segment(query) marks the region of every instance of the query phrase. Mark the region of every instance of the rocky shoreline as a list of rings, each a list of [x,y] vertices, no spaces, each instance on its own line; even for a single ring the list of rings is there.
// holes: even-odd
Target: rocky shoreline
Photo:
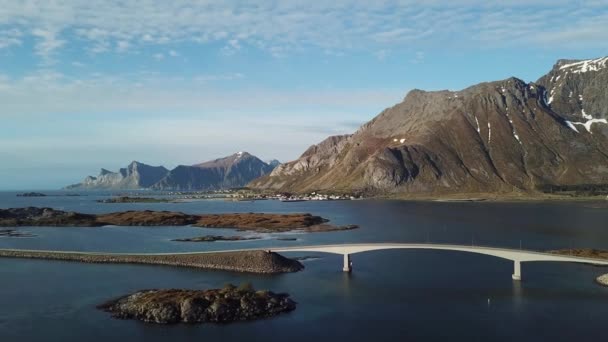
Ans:
[[[608,259],[608,251],[588,248],[581,248],[579,249],[568,249],[552,250],[547,252],[549,253],[558,254],[567,256],[582,257],[586,258],[603,259]]]
[[[0,209],[0,227],[39,226],[66,227],[98,227],[110,225],[119,226],[185,226],[189,225],[197,227],[218,228],[235,228],[241,230],[247,230],[259,232],[283,232],[295,230],[310,232],[319,232],[355,229],[357,225],[337,226],[327,224],[327,219],[309,214],[275,214],[253,213],[215,214],[192,215],[180,212],[166,211],[127,211],[96,215],[73,212],[69,212],[48,208],[29,207],[23,208]]]
[[[178,254],[114,254],[92,253],[64,252],[45,251],[13,250],[0,250],[0,257],[13,258],[42,259],[49,260],[70,261],[86,263],[139,264],[160,265],[241,272],[265,274],[275,274],[301,271],[305,267],[299,262],[276,253],[259,250],[231,252],[190,253]]]
[[[256,291],[250,284],[244,284],[239,287],[230,284],[221,289],[199,290],[170,289],[164,290],[144,290],[109,301],[98,306],[98,309],[111,313],[113,318],[124,319],[132,319],[150,323],[163,324],[190,323],[229,323],[239,321],[247,321],[271,317],[295,310],[297,304],[290,299],[288,294],[277,294],[270,291]]]

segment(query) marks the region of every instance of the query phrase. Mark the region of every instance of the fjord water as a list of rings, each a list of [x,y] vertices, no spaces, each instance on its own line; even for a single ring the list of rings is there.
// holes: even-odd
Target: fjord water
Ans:
[[[363,253],[353,256],[354,273],[343,274],[341,255],[295,253],[321,257],[304,262],[306,269],[302,272],[272,276],[142,265],[95,265],[39,260],[0,259],[0,341],[105,341],[109,339],[137,341],[189,340],[228,341],[255,340],[285,340],[300,341],[342,339],[350,341],[389,340],[461,341],[482,340],[505,341],[571,340],[580,337],[602,340],[608,315],[608,290],[594,283],[594,278],[608,270],[588,265],[557,263],[523,263],[522,283],[511,281],[512,262],[488,256],[446,251],[394,250]],[[606,203],[573,202],[469,203],[412,202],[369,200],[360,201],[283,203],[274,201],[238,202],[211,200],[182,203],[102,204],[95,200],[108,197],[100,193],[77,197],[55,196],[32,198],[15,197],[16,193],[0,193],[0,208],[38,206],[92,213],[128,210],[177,210],[192,213],[249,212],[308,212],[330,218],[334,224],[360,224],[360,230],[307,234],[262,234],[263,240],[232,242],[198,243],[171,242],[171,239],[209,234],[258,235],[227,230],[184,227],[129,228],[119,227],[87,228],[18,228],[37,235],[33,238],[0,238],[0,248],[12,248],[112,252],[173,252],[357,242],[426,242],[471,244],[542,250],[575,247],[608,248],[608,211]],[[299,304],[297,310],[289,314],[266,320],[226,325],[189,325],[159,326],[133,321],[114,320],[94,306],[113,297],[146,288],[208,288],[247,281],[258,288],[290,293]],[[277,241],[278,237],[296,237],[297,241]]]

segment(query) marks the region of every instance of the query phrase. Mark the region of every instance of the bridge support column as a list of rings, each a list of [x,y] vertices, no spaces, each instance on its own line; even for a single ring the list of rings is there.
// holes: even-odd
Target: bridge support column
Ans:
[[[352,267],[350,258],[350,254],[345,254],[343,255],[344,259],[343,271],[346,272],[350,272],[352,271]]]
[[[511,279],[519,281],[521,280],[521,265],[520,261],[514,261],[514,272]]]

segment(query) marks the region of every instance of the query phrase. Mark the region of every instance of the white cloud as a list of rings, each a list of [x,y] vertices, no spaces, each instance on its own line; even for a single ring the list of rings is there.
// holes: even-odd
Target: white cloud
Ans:
[[[418,64],[423,63],[426,57],[425,53],[421,51],[417,51],[419,52],[416,52],[414,57],[410,62],[414,64]]]
[[[59,31],[55,29],[47,29],[37,28],[32,30],[32,34],[37,40],[35,48],[36,54],[40,56],[47,61],[51,58],[53,53],[58,49],[63,46],[66,42],[65,40],[59,38]]]
[[[228,56],[233,55],[238,52],[241,48],[241,45],[237,39],[230,39],[222,49],[221,51],[222,53],[223,54]]]
[[[131,46],[129,42],[127,41],[118,41],[117,43],[116,50],[119,52],[126,52],[129,48]]]
[[[161,53],[157,53],[153,55],[153,58],[158,61],[159,61],[163,60],[165,56],[163,56],[165,55]]]
[[[233,54],[241,50],[243,46],[253,46],[266,50],[269,54],[280,57],[307,47],[316,47],[325,50],[369,49],[373,51],[384,49],[397,49],[414,43],[432,45],[456,44],[460,47],[478,47],[480,42],[489,46],[545,44],[570,43],[589,47],[608,46],[605,36],[605,24],[608,20],[608,0],[577,2],[562,0],[517,0],[494,2],[478,0],[431,1],[397,0],[390,1],[344,0],[328,2],[314,2],[293,0],[266,2],[246,0],[230,2],[194,2],[186,0],[163,1],[145,0],[134,2],[95,0],[69,0],[61,1],[31,0],[25,5],[13,0],[0,0],[0,26],[22,31],[27,30],[37,40],[35,52],[44,58],[77,39],[84,40],[85,48],[92,53],[109,52],[114,46],[118,52],[153,44],[157,45],[191,42],[203,43],[218,42],[223,44],[222,53]],[[0,48],[22,44],[23,36],[3,35],[0,31]]]
[[[171,50],[168,52],[169,56],[174,57],[178,57],[180,55],[177,51],[173,50]]]
[[[227,81],[238,80],[244,78],[244,75],[240,73],[231,73],[229,74],[207,75],[202,75],[196,76],[192,79],[196,82],[203,83],[215,81]]]
[[[22,44],[22,38],[21,40],[22,35],[23,35],[21,31],[17,29],[10,29],[6,30],[1,30],[0,33],[0,50],[6,48],[17,45],[18,46]]]
[[[219,74],[199,74],[189,78],[179,77],[169,77],[154,73],[135,73],[118,76],[97,73],[89,74],[87,78],[74,78],[61,73],[46,69],[37,71],[20,78],[9,77],[0,73],[0,102],[3,108],[0,118],[17,117],[25,118],[42,115],[66,115],[87,113],[92,116],[102,113],[147,113],[151,115],[164,114],[172,112],[177,114],[210,113],[238,113],[256,110],[270,112],[280,112],[291,115],[301,110],[304,114],[311,110],[330,110],[355,111],[371,116],[388,104],[399,102],[404,94],[403,89],[345,90],[319,89],[315,90],[299,90],[234,88],[230,90],[212,87],[215,82],[237,82],[247,77],[239,72]]]
[[[390,53],[390,50],[386,49],[383,49],[376,51],[374,54],[378,60],[383,61],[387,58]]]

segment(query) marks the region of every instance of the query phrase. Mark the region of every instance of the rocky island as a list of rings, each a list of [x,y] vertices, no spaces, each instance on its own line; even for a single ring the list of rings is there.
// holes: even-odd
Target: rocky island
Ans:
[[[36,235],[29,233],[20,231],[13,229],[0,229],[0,237],[35,237]]]
[[[47,195],[43,193],[35,192],[27,192],[25,193],[17,194],[17,197],[46,197]]]
[[[0,257],[70,261],[89,263],[132,264],[141,264],[160,265],[206,269],[211,269],[264,274],[276,274],[300,271],[305,267],[299,262],[276,253],[260,250],[254,250],[234,252],[211,252],[164,254],[125,254],[103,253],[71,252],[47,251],[21,250],[0,249]]]
[[[198,227],[217,228],[232,228],[262,232],[282,232],[296,230],[315,232],[345,230],[358,228],[354,225],[344,226],[336,226],[327,224],[328,220],[321,217],[308,214],[275,214],[253,213],[221,214],[211,214],[199,215],[187,214],[180,212],[143,210],[145,211],[128,211],[94,215],[74,212],[69,212],[48,208],[27,207],[29,208],[22,208],[0,209],[0,227],[37,226],[70,227],[98,227],[111,225],[118,226],[185,226],[190,225]]]
[[[108,199],[97,200],[98,203],[164,203],[173,202],[173,200],[164,198],[139,197],[121,196],[117,197],[113,197]]]
[[[205,242],[226,241],[238,241],[257,240],[262,238],[260,237],[253,237],[233,236],[229,236],[209,235],[203,236],[190,238],[186,238],[174,239],[171,241],[184,242]]]
[[[199,290],[170,289],[164,290],[144,290],[112,300],[98,306],[98,309],[111,313],[114,318],[123,319],[133,319],[156,324],[197,323],[229,323],[239,321],[246,321],[267,318],[295,310],[297,304],[290,299],[288,294],[277,294],[270,291],[255,291],[251,285],[245,284],[238,288],[230,284],[221,289]]]

